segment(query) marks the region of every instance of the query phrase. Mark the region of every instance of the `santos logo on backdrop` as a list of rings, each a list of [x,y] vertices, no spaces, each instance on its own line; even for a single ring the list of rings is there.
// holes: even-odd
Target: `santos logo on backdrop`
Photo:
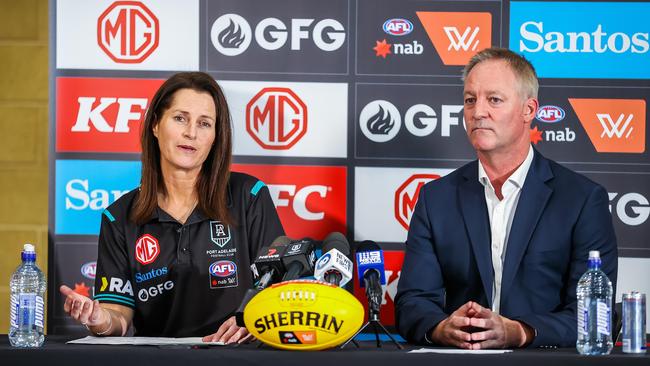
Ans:
[[[369,240],[399,243],[404,242],[420,190],[425,184],[448,174],[454,169],[379,168],[359,167],[355,169],[355,231],[354,236],[355,240]]]
[[[122,79],[100,78],[68,78],[62,77],[56,79],[57,100],[56,117],[57,132],[56,137],[56,150],[60,152],[116,152],[133,153],[140,152],[140,128],[151,97],[164,80],[156,79]]]
[[[109,1],[60,0],[56,2],[57,28],[57,68],[156,70],[198,70],[199,10],[198,0],[140,1]],[[182,27],[177,27],[177,24],[186,24]]]
[[[533,2],[517,1],[511,3],[510,14],[510,48],[524,55],[533,63],[539,76],[553,78],[605,78],[646,79],[650,78],[650,27],[647,21],[647,16],[650,12],[650,3],[614,2]]]
[[[93,235],[98,235],[103,211],[116,200],[139,185],[141,165],[139,161],[62,160],[57,160],[55,165],[56,169],[55,190],[55,234],[60,235],[64,234]]]
[[[233,152],[237,155],[333,157],[347,157],[347,83],[301,83],[279,82],[220,81],[228,100],[233,122],[235,142]]]
[[[209,29],[208,70],[248,71],[296,73],[347,73],[347,54],[348,2],[339,0],[324,2],[311,2],[307,5],[299,0],[285,0],[270,2],[239,1],[208,2],[207,8]],[[266,17],[260,19],[260,13]],[[269,58],[273,58],[274,62],[269,62]]]
[[[232,170],[250,174],[262,180],[267,186],[287,235],[294,238],[299,238],[308,236],[320,240],[332,231],[346,232],[347,187],[347,171],[345,167],[321,166],[252,165],[242,164],[234,164]]]

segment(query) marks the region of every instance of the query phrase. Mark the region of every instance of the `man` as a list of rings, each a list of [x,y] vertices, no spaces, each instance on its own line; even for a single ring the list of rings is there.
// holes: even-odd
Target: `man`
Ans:
[[[587,268],[586,264],[589,250],[600,250],[604,271],[615,286],[617,271],[617,246],[608,206],[608,196],[603,187],[543,157],[530,144],[530,125],[538,109],[538,81],[532,65],[522,57],[506,49],[492,48],[482,51],[473,57],[464,70],[464,115],[469,141],[476,151],[478,159],[423,187],[410,223],[404,262],[395,303],[398,330],[408,341],[475,349],[534,346],[574,346],[576,341],[576,283]]]

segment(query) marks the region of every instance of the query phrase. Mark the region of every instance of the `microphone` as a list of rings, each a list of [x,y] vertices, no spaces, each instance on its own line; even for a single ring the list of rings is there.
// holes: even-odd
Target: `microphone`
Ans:
[[[293,240],[286,236],[280,236],[273,241],[271,245],[267,247],[263,247],[259,250],[258,254],[251,267],[254,277],[259,280],[256,285],[256,289],[261,290],[278,281],[285,272],[285,268],[282,263],[281,257],[286,246]]]
[[[241,327],[245,326],[243,315],[245,307],[252,298],[265,288],[274,283],[278,282],[284,272],[284,267],[281,260],[281,256],[286,247],[292,240],[286,236],[280,236],[273,241],[270,246],[261,247],[256,258],[251,266],[254,278],[259,279],[254,288],[247,290],[238,308],[235,312],[236,324]]]
[[[349,258],[350,251],[350,247],[348,242],[344,235],[338,232],[333,232],[326,237],[323,242],[322,250],[325,254],[319,258],[315,265],[314,276],[316,279],[333,284],[337,286],[342,287],[349,282],[352,277],[353,263]]]
[[[357,247],[356,253],[357,271],[360,287],[366,288],[366,295],[368,299],[369,311],[369,318],[374,317],[378,318],[380,307],[382,300],[383,292],[381,286],[386,283],[384,268],[384,263],[383,252],[377,244],[367,240],[360,243]]]
[[[308,238],[304,238],[297,241],[293,241],[286,246],[281,258],[282,263],[286,271],[281,281],[285,281],[294,280],[304,276],[313,275],[315,260],[314,243],[312,239]]]

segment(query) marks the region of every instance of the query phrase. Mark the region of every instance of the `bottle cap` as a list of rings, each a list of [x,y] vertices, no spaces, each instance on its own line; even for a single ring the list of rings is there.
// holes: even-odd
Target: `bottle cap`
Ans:
[[[25,252],[29,252],[33,253],[35,252],[35,248],[34,245],[27,243],[28,244],[24,244],[23,251]]]
[[[589,258],[600,258],[600,256],[599,251],[589,251]]]

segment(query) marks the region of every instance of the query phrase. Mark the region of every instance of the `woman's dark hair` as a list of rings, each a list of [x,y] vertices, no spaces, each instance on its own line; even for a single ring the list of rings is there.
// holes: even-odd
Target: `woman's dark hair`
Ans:
[[[232,142],[231,118],[225,97],[220,87],[210,75],[202,72],[182,72],[172,76],[164,82],[155,94],[146,113],[141,133],[142,165],[140,192],[135,200],[132,210],[131,218],[136,224],[141,225],[148,221],[152,216],[157,207],[158,193],[167,194],[165,183],[162,176],[161,167],[161,154],[157,138],[153,135],[153,129],[160,121],[164,112],[170,107],[173,99],[174,93],[181,89],[189,89],[210,94],[214,102],[216,111],[215,132],[215,140],[203,165],[196,183],[198,199],[197,207],[207,216],[214,219],[218,219],[227,224],[231,222],[227,209],[227,189],[230,173]]]

